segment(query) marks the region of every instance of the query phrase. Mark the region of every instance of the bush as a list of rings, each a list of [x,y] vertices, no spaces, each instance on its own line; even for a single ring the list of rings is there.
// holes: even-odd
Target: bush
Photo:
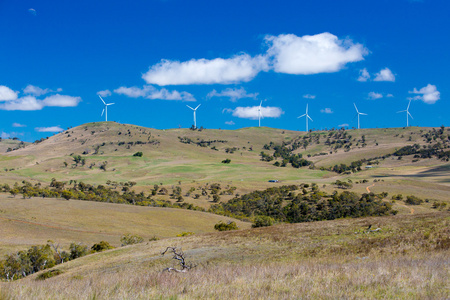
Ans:
[[[121,245],[123,246],[135,244],[140,243],[142,243],[144,240],[141,236],[128,234],[124,236],[122,236],[120,240],[122,244]]]
[[[85,245],[73,243],[71,243],[69,248],[70,250],[70,258],[71,260],[84,256],[88,254],[88,247]]]
[[[141,152],[136,152],[136,153],[132,155],[135,157],[142,157],[143,155],[143,153]]]
[[[423,200],[415,196],[407,196],[406,200],[405,201],[406,204],[415,205],[420,205],[423,201]]]
[[[53,270],[49,270],[51,271],[44,272],[38,275],[36,279],[39,280],[43,280],[59,275],[63,273],[61,270],[55,269]]]
[[[223,160],[222,163],[227,164],[228,164],[232,161],[231,160],[227,158],[228,159]]]
[[[255,216],[254,222],[252,225],[253,228],[262,227],[272,226],[274,224],[274,220],[272,217],[266,216],[257,216],[256,218]]]
[[[234,221],[231,221],[227,223],[221,221],[216,224],[215,223],[214,229],[220,231],[224,231],[235,230],[239,229],[237,225]]]
[[[113,249],[114,247],[109,244],[109,243],[105,241],[101,241],[98,243],[94,244],[91,248],[92,252],[101,252],[105,250]]]
[[[392,198],[392,200],[402,200],[403,199],[403,195],[401,194],[396,194],[398,195],[393,195]]]
[[[179,234],[178,233],[177,237],[182,237],[196,234],[193,232],[183,232]]]

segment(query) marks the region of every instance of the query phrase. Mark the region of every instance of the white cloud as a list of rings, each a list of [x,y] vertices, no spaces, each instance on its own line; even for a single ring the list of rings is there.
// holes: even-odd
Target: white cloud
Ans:
[[[1,85],[0,86],[0,101],[9,101],[16,100],[18,97],[18,92],[13,91],[13,90],[8,87]]]
[[[144,85],[143,88],[133,87],[121,87],[114,90],[115,93],[125,95],[132,98],[144,97],[148,99],[172,100],[191,101],[196,101],[193,95],[185,91],[181,92],[175,91],[177,90],[170,91],[164,88],[158,89],[151,85]]]
[[[0,105],[0,109],[9,111],[16,110],[29,111],[40,110],[44,107],[43,103],[32,96],[26,96],[24,97],[23,97],[13,101],[9,101]]]
[[[45,127],[37,127],[34,129],[38,132],[60,132],[65,130],[63,129],[58,125],[59,126]]]
[[[19,127],[17,128],[26,127],[26,125],[14,122],[12,125],[14,127]]]
[[[10,138],[11,135],[8,133],[2,131],[0,135],[0,136],[2,139],[6,139]]]
[[[259,110],[259,106],[254,106],[252,107],[237,107],[236,109],[232,110],[232,115],[239,118],[251,119],[253,120],[258,119],[259,115],[258,108]],[[264,118],[277,118],[281,116],[284,112],[278,107],[261,107],[261,116]]]
[[[170,85],[207,84],[228,84],[240,82],[247,82],[254,78],[260,71],[268,69],[267,62],[263,56],[252,57],[244,53],[228,59],[218,58],[210,60],[206,59],[194,59],[184,62],[165,60],[151,67],[147,73],[143,74],[142,78],[149,84],[156,84],[161,86]]]
[[[98,95],[102,97],[106,97],[111,96],[111,91],[107,89],[108,90],[105,90],[97,92],[97,96]]]
[[[360,75],[357,80],[361,82],[365,82],[369,80],[370,79],[370,75],[366,68],[365,68],[359,71],[359,73]]]
[[[389,68],[385,68],[381,70],[380,71],[380,72],[375,74],[376,78],[375,76],[374,81],[386,81],[395,82],[395,76]]]
[[[29,10],[28,8],[28,12],[33,15],[36,16],[37,14],[36,10],[34,8],[30,8]]]
[[[64,95],[57,94],[45,98],[42,102],[44,106],[61,107],[76,107],[81,100],[81,98],[79,97],[75,97]]]
[[[414,94],[419,94],[416,96],[408,99],[419,100],[421,100],[426,103],[429,104],[433,104],[440,99],[440,93],[435,85],[428,84],[427,86],[422,88],[418,90],[414,87],[413,91],[409,91],[409,93]]]
[[[251,98],[255,99],[258,95],[258,93],[247,93],[245,89],[242,86],[240,89],[236,89],[228,88],[219,92],[218,93],[215,89],[209,93],[208,92],[207,98],[218,97],[229,97],[230,101],[234,102],[239,99],[246,98]]]
[[[235,125],[235,122],[231,121],[226,121],[225,124],[228,125]]]
[[[349,127],[349,124],[345,123],[343,124],[338,125],[338,127]]]
[[[46,94],[50,92],[53,92],[49,89],[43,89],[39,87],[31,85],[29,85],[22,91],[26,94],[27,94],[35,96],[40,96]]]
[[[392,94],[388,94],[387,93],[386,97],[390,98],[395,96]]]
[[[336,72],[342,69],[347,63],[360,61],[364,59],[364,56],[368,54],[368,50],[362,44],[354,44],[350,39],[339,40],[338,37],[330,33],[325,32],[317,35],[307,35],[300,37],[293,34],[283,34],[276,36],[266,36],[265,40],[269,47],[267,54],[272,60],[274,71],[279,73],[298,74],[312,74]]]
[[[373,100],[379,99],[384,97],[383,96],[383,95],[379,93],[374,92],[370,92],[368,95],[368,99]]]
[[[330,108],[327,108],[319,110],[322,112],[320,113],[332,114],[333,112]]]
[[[302,98],[311,99],[315,99],[316,97],[316,95],[306,94],[302,96],[304,97]]]

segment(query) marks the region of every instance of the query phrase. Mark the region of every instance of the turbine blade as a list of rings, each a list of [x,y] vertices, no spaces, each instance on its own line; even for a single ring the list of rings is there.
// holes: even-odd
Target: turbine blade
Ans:
[[[197,110],[200,106],[201,104],[200,104],[194,109]]]
[[[362,115],[368,115],[365,113],[358,113]]]
[[[103,109],[101,115],[102,116],[103,116],[105,109]]]
[[[406,112],[408,111],[404,110],[403,111],[399,111],[396,113]]]
[[[188,105],[185,105],[192,110],[195,110],[193,108]]]
[[[259,107],[261,108],[262,104],[262,102],[261,100]]]
[[[106,104],[105,102],[100,95],[99,96],[99,97],[103,103],[105,106]]]
[[[411,103],[411,100],[409,100],[409,103],[406,110],[408,111]]]
[[[110,103],[105,105],[107,105],[107,106],[115,104],[116,103]]]
[[[358,109],[357,108],[355,103],[354,102],[354,106],[355,108],[357,113],[359,113]]]
[[[304,117],[306,114],[304,114],[298,117],[299,118]]]
[[[308,115],[306,116],[312,121],[313,121],[311,117]]]
[[[308,103],[306,106],[306,115],[308,112]]]
[[[409,116],[413,119],[412,115],[408,112],[407,112]]]

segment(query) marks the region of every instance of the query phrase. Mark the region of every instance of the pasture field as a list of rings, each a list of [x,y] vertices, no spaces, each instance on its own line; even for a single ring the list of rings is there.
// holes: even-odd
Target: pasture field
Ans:
[[[450,216],[448,212],[436,212],[432,214],[424,214],[339,220],[307,223],[278,225],[270,227],[226,232],[207,233],[185,237],[166,239],[123,247],[83,257],[55,267],[61,274],[47,280],[37,280],[38,273],[16,282],[0,284],[1,299],[46,299],[53,298],[76,299],[146,299],[150,298],[193,299],[207,298],[222,299],[264,298],[291,299],[295,298],[312,299],[336,298],[357,299],[446,299],[450,296],[448,286],[450,255]],[[164,268],[177,266],[171,255],[160,255],[168,246],[182,248],[187,261],[197,266],[186,273],[166,272]],[[368,224],[380,231],[367,233]]]

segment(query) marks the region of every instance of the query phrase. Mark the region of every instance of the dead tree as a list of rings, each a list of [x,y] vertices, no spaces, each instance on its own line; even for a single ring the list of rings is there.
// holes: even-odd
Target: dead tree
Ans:
[[[181,267],[181,269],[170,267],[163,270],[164,271],[172,272],[172,271],[176,272],[180,272],[184,273],[188,271],[196,266],[191,263],[186,263],[185,259],[184,254],[181,250],[177,251],[176,247],[167,247],[166,250],[162,253],[163,257],[167,252],[172,253],[174,254],[173,259],[178,260]]]

